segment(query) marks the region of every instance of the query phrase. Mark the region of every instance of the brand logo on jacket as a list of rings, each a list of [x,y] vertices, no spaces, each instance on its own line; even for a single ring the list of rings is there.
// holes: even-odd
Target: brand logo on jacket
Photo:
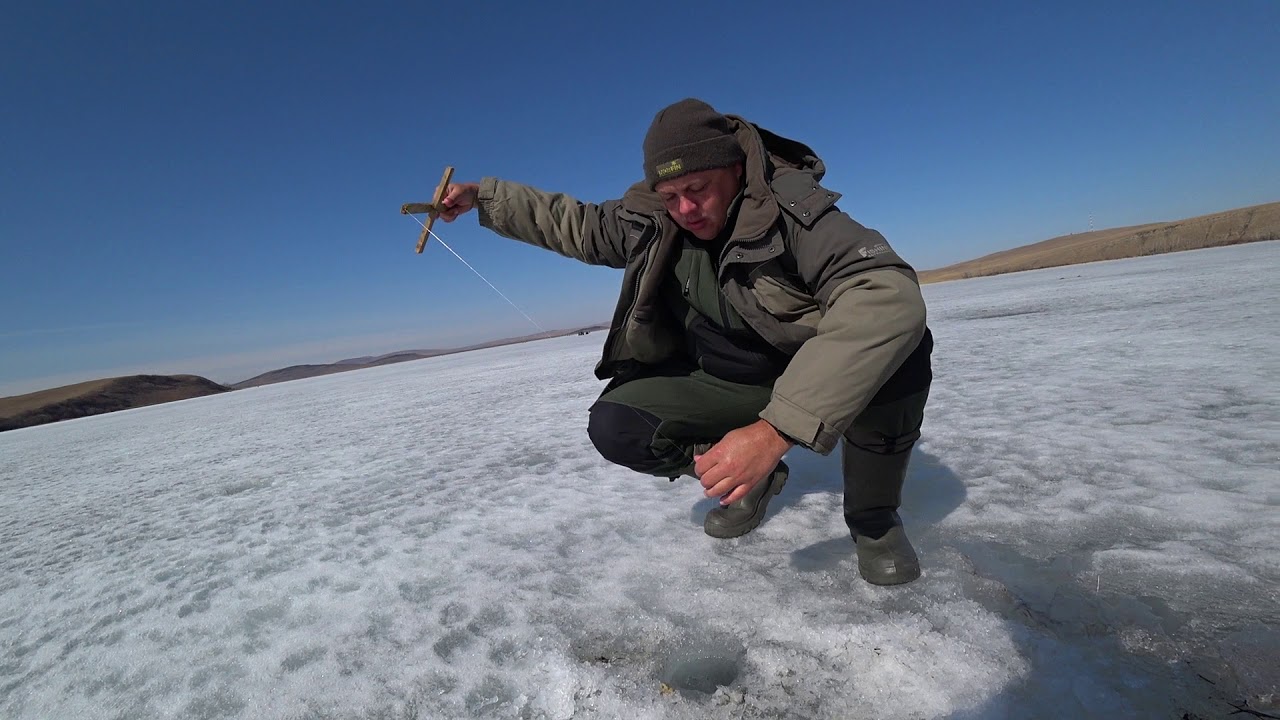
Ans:
[[[862,247],[858,249],[859,254],[863,257],[868,259],[881,254],[887,253],[891,250],[887,244],[883,243],[880,243],[870,248]]]

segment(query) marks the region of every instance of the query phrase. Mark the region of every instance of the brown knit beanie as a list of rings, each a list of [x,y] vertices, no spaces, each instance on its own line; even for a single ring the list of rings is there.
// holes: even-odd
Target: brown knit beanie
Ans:
[[[745,154],[738,143],[727,118],[702,101],[690,97],[668,106],[657,113],[645,137],[643,146],[646,181],[651,190],[659,182],[702,170],[730,166],[745,159]]]

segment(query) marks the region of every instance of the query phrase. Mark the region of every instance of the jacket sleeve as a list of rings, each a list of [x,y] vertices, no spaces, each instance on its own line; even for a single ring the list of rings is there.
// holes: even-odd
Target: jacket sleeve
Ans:
[[[598,205],[582,203],[565,194],[544,192],[526,185],[488,177],[481,181],[477,201],[480,224],[500,235],[534,245],[589,264],[623,268],[626,260],[625,244],[627,233],[618,214],[620,202],[615,200]]]
[[[823,312],[816,335],[804,343],[774,386],[771,401],[759,415],[784,433],[823,455],[831,453],[851,424],[924,338],[927,310],[914,272],[892,251],[879,233],[867,229],[837,210],[824,216],[811,231],[800,237],[794,252],[798,271],[812,290]]]

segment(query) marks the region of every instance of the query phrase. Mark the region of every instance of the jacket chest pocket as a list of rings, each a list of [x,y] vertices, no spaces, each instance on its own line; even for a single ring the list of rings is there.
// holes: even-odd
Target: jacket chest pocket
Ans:
[[[753,296],[763,309],[783,323],[795,323],[812,327],[816,326],[821,316],[820,309],[815,299],[799,279],[787,273],[778,261],[773,260],[754,268],[748,277],[748,288]]]

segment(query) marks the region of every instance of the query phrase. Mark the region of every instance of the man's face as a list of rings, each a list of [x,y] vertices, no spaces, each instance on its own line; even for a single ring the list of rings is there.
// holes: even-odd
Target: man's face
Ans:
[[[739,191],[743,165],[737,164],[732,167],[712,169],[690,173],[674,179],[658,183],[655,188],[669,214],[677,224],[701,240],[708,241],[715,239],[725,226],[729,209]]]

